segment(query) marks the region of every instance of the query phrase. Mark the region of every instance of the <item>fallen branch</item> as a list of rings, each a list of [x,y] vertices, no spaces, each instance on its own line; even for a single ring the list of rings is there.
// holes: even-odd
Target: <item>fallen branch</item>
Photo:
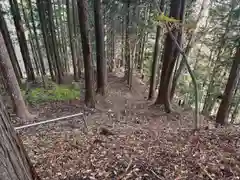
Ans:
[[[198,165],[203,172],[212,180],[214,180],[214,178],[210,175],[206,169],[207,168],[202,167],[200,163],[198,163]]]
[[[126,169],[125,168],[125,172],[129,172],[127,171],[129,170],[131,166],[133,161],[132,160],[131,158],[130,161]]]
[[[153,174],[154,175],[159,179],[161,180],[164,179],[160,177],[154,170],[150,169],[150,170]]]

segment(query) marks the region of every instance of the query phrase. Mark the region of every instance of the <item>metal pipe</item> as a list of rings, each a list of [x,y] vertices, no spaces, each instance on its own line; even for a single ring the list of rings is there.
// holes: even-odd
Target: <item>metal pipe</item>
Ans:
[[[20,130],[21,129],[35,126],[48,123],[53,122],[54,122],[70,118],[83,115],[83,113],[79,113],[71,115],[70,115],[57,118],[43,121],[34,123],[21,126],[13,128],[16,130]]]

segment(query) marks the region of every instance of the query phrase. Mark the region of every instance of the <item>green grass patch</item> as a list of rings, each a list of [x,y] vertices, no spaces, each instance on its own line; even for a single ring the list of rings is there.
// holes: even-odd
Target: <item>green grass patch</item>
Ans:
[[[59,101],[70,100],[79,99],[80,97],[80,89],[77,88],[72,86],[60,85],[55,85],[50,88],[46,89],[42,88],[34,88],[29,91],[28,92],[25,96],[26,101],[31,104],[37,104],[45,102]]]

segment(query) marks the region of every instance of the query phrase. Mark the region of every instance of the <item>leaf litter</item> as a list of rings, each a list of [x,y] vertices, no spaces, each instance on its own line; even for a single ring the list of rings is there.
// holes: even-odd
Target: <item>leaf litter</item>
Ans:
[[[192,112],[184,112],[170,115],[166,114],[158,107],[152,107],[150,102],[144,101],[144,85],[139,83],[137,78],[134,78],[134,88],[131,93],[120,77],[110,76],[109,90],[107,98],[97,97],[98,102],[96,110],[85,109],[82,102],[63,102],[51,104],[45,104],[35,109],[40,112],[41,119],[66,115],[73,113],[83,112],[84,116],[73,118],[68,120],[42,126],[27,129],[19,132],[31,159],[40,177],[44,180],[121,180],[129,180],[133,179],[140,180],[167,180],[171,179],[176,180],[192,179],[197,180],[235,180],[240,179],[240,143],[239,138],[240,133],[238,127],[227,127],[215,129],[204,129],[206,124],[202,123],[203,128],[196,132],[192,132]],[[83,126],[86,120],[87,129]]]

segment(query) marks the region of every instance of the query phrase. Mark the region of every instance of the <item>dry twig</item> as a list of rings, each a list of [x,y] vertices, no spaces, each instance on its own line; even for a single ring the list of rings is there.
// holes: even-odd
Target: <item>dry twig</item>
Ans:
[[[212,180],[214,180],[214,178],[210,175],[206,169],[207,168],[202,167],[202,166],[199,162],[198,165],[203,172]]]
[[[150,169],[150,170],[152,173],[153,174],[159,179],[161,180],[164,179],[160,177],[154,170]]]

